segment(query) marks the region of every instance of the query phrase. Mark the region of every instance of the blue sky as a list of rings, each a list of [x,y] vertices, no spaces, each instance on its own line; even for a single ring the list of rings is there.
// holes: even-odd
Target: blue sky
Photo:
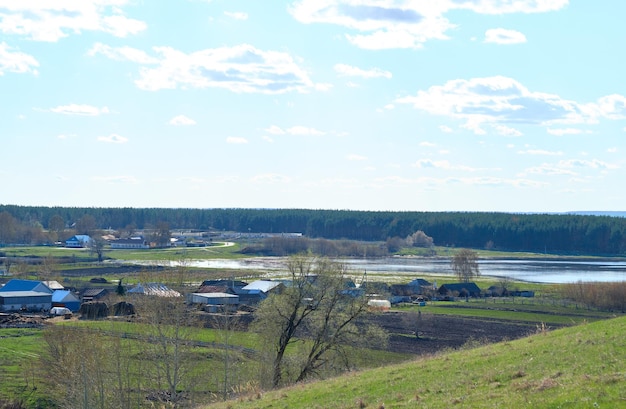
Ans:
[[[625,210],[626,148],[626,25],[626,2],[611,0],[585,1],[551,0],[331,0],[267,1],[251,0],[0,0],[0,204],[107,207],[284,208],[377,210],[547,212],[583,210]]]

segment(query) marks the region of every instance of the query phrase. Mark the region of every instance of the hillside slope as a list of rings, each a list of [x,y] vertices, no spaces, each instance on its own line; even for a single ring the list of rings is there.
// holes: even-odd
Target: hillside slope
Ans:
[[[537,334],[523,339],[450,352],[408,363],[349,374],[328,380],[295,386],[209,406],[209,408],[384,408],[505,408],[626,408],[626,338],[626,317],[622,317],[553,331],[538,330]]]

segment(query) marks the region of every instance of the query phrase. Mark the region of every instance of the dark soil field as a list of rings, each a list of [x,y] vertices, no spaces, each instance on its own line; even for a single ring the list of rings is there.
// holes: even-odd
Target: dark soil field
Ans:
[[[376,315],[373,320],[391,334],[388,345],[388,349],[394,352],[407,353],[419,355],[431,354],[450,349],[456,349],[472,342],[489,343],[521,338],[537,331],[536,325],[531,323],[462,317],[443,315],[422,314],[418,319],[417,314],[409,314],[402,312],[387,312]],[[417,326],[419,338],[414,335]]]

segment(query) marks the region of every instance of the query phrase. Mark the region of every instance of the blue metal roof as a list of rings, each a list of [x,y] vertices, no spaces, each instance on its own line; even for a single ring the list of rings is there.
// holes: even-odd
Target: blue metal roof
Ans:
[[[0,292],[19,291],[36,291],[48,293],[52,293],[52,290],[48,287],[41,281],[30,280],[14,279],[10,279],[4,286],[0,288]]]

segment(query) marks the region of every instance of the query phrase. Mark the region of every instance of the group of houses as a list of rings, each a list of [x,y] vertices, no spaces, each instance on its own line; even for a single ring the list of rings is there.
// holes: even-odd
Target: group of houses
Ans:
[[[4,285],[0,287],[0,312],[51,312],[61,314],[76,312],[80,308],[81,302],[80,298],[73,292],[66,289],[56,281],[40,281],[32,280],[12,279]]]
[[[417,303],[422,304],[429,300],[452,300],[458,298],[511,295],[515,296],[530,297],[535,295],[530,291],[517,291],[513,293],[494,286],[483,292],[474,282],[456,283],[449,283],[439,286],[420,278],[405,284],[388,284],[384,282],[363,281],[358,287],[350,278],[345,280],[342,292],[347,295],[357,296],[366,295],[374,306],[382,305],[389,306],[400,303]],[[44,281],[13,279],[0,287],[0,312],[51,312],[55,314],[66,314],[78,312],[83,304],[103,300],[110,292],[104,288],[87,288],[79,293],[65,288],[56,281]],[[273,293],[280,292],[291,284],[288,280],[257,280],[250,283],[232,279],[206,280],[196,289],[184,295],[186,303],[197,305],[204,310],[211,312],[227,310],[244,310],[252,308]],[[123,291],[130,296],[137,295],[171,297],[184,297],[181,293],[171,289],[160,283],[146,283],[133,285]]]

